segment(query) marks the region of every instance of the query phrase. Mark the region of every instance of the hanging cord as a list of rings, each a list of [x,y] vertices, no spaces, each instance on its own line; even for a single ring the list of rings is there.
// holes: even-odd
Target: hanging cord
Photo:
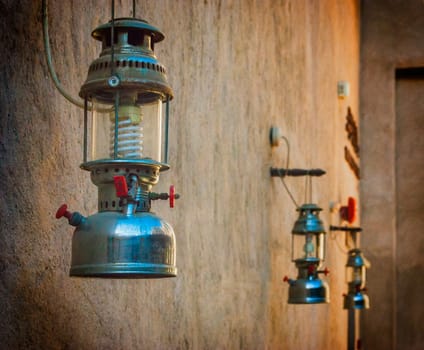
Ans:
[[[286,164],[286,168],[285,166],[286,172],[286,176],[289,169],[289,163],[290,151],[290,147],[288,139],[284,136],[281,136],[281,137],[285,142],[287,147]],[[296,207],[297,208],[299,208],[299,206],[294,198],[294,197],[288,187],[284,180],[285,176],[280,176],[281,181],[292,201]]]
[[[110,63],[111,69],[111,74],[112,78],[115,74],[114,56],[115,52],[115,47],[114,49],[115,41],[114,43],[115,37],[115,1],[113,0],[111,0],[111,59]]]
[[[51,50],[49,41],[48,26],[48,7],[47,0],[42,0],[42,16],[43,34],[45,53],[47,63],[49,72],[54,84],[57,89],[68,101],[81,108],[84,108],[84,102],[76,99],[71,96],[65,91],[58,78],[53,66],[52,59]]]
[[[348,253],[350,249],[350,247],[348,244],[347,247],[349,249],[345,249],[339,242],[337,236],[331,237],[331,233],[330,235],[330,238],[335,241],[336,245],[341,252],[345,254],[349,254]]]

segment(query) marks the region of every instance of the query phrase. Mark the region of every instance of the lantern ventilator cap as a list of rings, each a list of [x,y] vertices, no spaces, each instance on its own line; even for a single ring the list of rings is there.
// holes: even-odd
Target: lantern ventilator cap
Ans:
[[[369,268],[371,266],[370,262],[364,257],[362,252],[360,249],[356,248],[355,249],[351,249],[348,254],[349,254],[348,259],[346,266],[351,267],[361,267],[366,266],[364,267]]]
[[[102,51],[99,58],[95,59],[90,65],[87,78],[79,93],[80,97],[90,99],[94,96],[103,103],[113,103],[117,89],[121,91],[130,90],[137,92],[137,103],[155,101],[158,97],[163,101],[172,99],[173,92],[167,80],[165,67],[158,61],[154,53],[154,44],[163,40],[164,36],[158,29],[143,20],[131,18],[118,18],[113,21],[115,43],[111,47],[111,37],[112,25],[111,21],[96,28],[92,33],[93,38],[102,42]]]
[[[292,230],[292,233],[297,234],[320,233],[325,233],[325,229],[322,220],[317,216],[322,209],[315,204],[304,204],[296,210],[300,212],[299,217],[296,221]]]

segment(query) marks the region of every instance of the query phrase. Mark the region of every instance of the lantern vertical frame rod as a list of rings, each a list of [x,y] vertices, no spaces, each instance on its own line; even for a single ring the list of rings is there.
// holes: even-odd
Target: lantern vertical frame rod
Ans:
[[[168,161],[168,153],[169,135],[168,137],[169,129],[169,97],[166,101],[165,112],[165,140],[164,149],[165,147],[164,154],[164,161],[167,165]]]
[[[87,161],[87,148],[88,150],[87,144],[88,124],[88,114],[87,116],[88,108],[88,101],[86,96],[84,99],[84,121],[83,140],[83,162],[86,163]]]
[[[133,0],[133,18],[137,17],[136,16],[136,0]]]
[[[119,91],[117,91],[115,96],[114,109],[115,114],[114,123],[114,136],[115,134],[114,143],[114,159],[117,159],[118,157],[118,146],[119,128],[119,124],[118,126],[119,120],[119,100],[120,98]]]

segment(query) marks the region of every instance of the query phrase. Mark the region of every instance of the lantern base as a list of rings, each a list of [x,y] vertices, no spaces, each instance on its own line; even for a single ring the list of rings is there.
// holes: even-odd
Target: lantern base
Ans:
[[[134,213],[129,215],[119,212],[101,212],[88,217],[77,226],[74,233],[72,243],[72,261],[70,275],[77,277],[131,278],[150,278],[173,277],[177,276],[177,269],[175,265],[176,255],[175,235],[173,229],[166,221],[154,214],[149,212]]]
[[[301,279],[293,280],[290,282],[288,302],[290,304],[308,304],[325,303],[329,303],[329,288],[326,282],[318,278],[311,279]]]
[[[358,293],[350,293],[346,295],[344,295],[344,309],[368,309],[369,307],[369,296],[361,292],[356,292]]]
[[[176,277],[177,273],[177,269],[172,266],[161,266],[157,264],[137,263],[108,263],[110,264],[88,265],[72,266],[70,273],[70,277],[88,277],[111,278],[159,278]]]

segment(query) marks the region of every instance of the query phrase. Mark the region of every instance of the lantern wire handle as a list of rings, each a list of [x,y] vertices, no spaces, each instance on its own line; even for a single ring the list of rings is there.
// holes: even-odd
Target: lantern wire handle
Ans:
[[[284,141],[286,144],[287,149],[286,160],[286,168],[285,166],[286,173],[286,175],[289,169],[289,163],[290,151],[290,147],[288,139],[285,136],[281,135],[281,137]],[[285,176],[280,176],[282,183],[292,201],[296,207],[297,208],[299,208],[299,206],[294,198],[294,197],[288,187],[284,180]]]
[[[341,252],[345,254],[349,254],[348,253],[350,249],[349,245],[348,248],[349,249],[345,249],[340,243],[337,238],[337,237],[336,235],[333,239],[336,243],[336,245]]]
[[[310,176],[306,176],[305,181],[305,203],[312,203],[312,177]]]
[[[58,78],[53,66],[52,59],[48,29],[48,5],[47,0],[42,0],[42,16],[43,36],[44,46],[46,59],[49,73],[53,81],[55,86],[60,93],[70,102],[75,105],[81,108],[84,108],[84,103],[76,99],[71,96],[65,91]]]
[[[88,121],[87,108],[88,104],[87,97],[85,97],[84,100],[84,126],[83,149],[83,162],[86,163],[87,161],[87,149],[88,151],[87,142],[88,125]]]

